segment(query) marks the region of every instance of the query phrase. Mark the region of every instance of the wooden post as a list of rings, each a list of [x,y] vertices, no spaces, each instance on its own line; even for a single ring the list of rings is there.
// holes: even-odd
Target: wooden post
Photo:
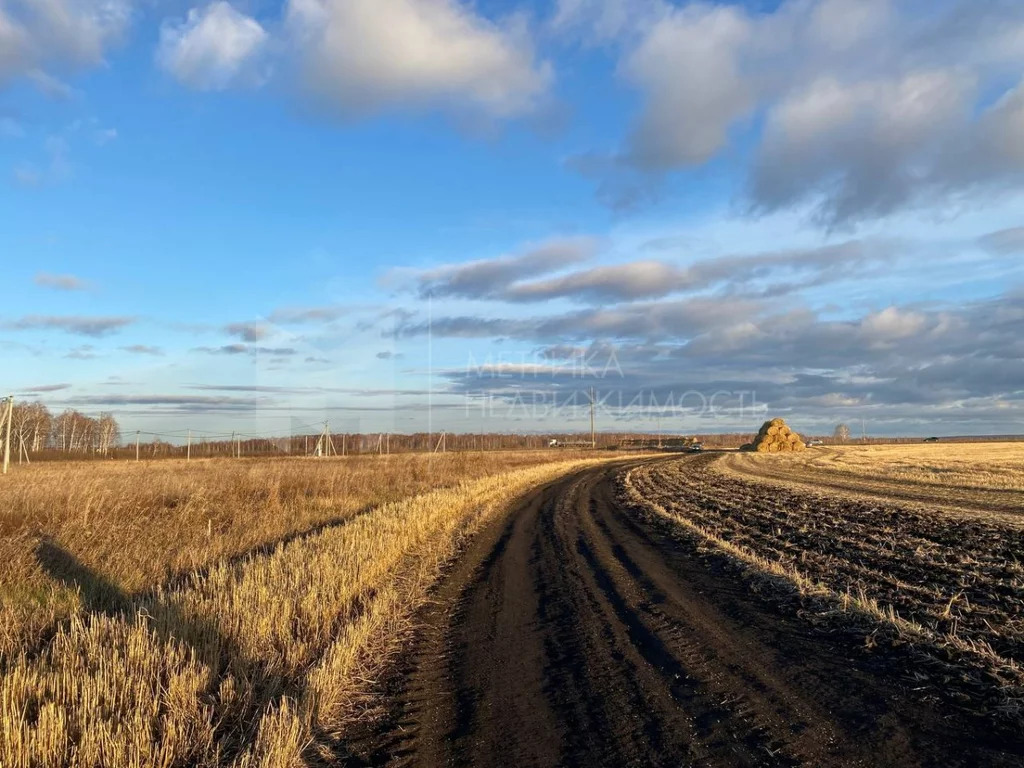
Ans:
[[[3,474],[7,474],[9,465],[10,453],[10,441],[12,428],[13,414],[13,405],[14,399],[11,395],[7,400],[7,406],[5,418],[2,423],[6,428],[6,435],[4,443]]]
[[[191,430],[188,430],[187,445],[187,461],[190,461],[191,455]]]
[[[386,452],[389,456],[390,452],[390,431],[386,436]]]
[[[140,432],[141,431],[137,430],[136,437],[136,446],[135,444],[136,452],[136,461],[139,462],[140,460]]]

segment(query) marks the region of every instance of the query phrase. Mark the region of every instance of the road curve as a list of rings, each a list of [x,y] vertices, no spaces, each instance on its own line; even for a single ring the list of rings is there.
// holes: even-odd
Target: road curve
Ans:
[[[1020,765],[984,746],[985,737],[931,705],[916,701],[908,677],[889,670],[846,638],[829,636],[763,602],[735,573],[701,555],[693,543],[617,504],[614,479],[624,464],[581,471],[537,490],[506,517],[481,534],[445,578],[390,705],[391,716],[377,732],[356,742],[348,763],[411,766],[647,766]]]

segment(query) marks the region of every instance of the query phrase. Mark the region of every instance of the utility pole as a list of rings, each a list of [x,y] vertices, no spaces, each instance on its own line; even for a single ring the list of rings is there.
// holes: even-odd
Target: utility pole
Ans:
[[[137,430],[136,435],[136,446],[135,444],[136,452],[136,461],[139,462],[140,460],[140,432],[141,431]]]
[[[591,438],[591,444],[592,450],[596,448],[595,417],[595,397],[594,388],[591,386],[590,393],[590,416]]]
[[[4,442],[3,474],[7,474],[9,465],[10,453],[10,441],[12,428],[13,414],[13,405],[14,399],[12,395],[7,398],[7,404],[6,413],[2,421],[0,421],[0,426],[6,426],[6,436]]]
[[[191,431],[189,428],[187,439],[187,461],[190,461],[191,455]]]

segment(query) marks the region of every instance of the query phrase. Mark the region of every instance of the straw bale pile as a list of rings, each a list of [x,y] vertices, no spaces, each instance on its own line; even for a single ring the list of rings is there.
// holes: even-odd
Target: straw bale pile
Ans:
[[[775,453],[801,451],[805,450],[806,446],[798,435],[791,430],[783,419],[777,418],[764,423],[758,433],[750,449],[760,453]]]

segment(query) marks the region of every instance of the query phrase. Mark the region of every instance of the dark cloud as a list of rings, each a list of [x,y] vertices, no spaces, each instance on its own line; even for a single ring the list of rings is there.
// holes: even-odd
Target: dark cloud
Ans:
[[[69,352],[63,356],[67,359],[86,360],[95,359],[97,356],[94,345],[85,344],[87,345],[81,345],[68,351]]]
[[[739,298],[691,298],[682,300],[636,303],[607,308],[594,308],[552,316],[521,319],[464,316],[439,318],[400,325],[396,331],[399,337],[412,337],[430,334],[440,337],[476,338],[507,337],[526,340],[555,342],[567,340],[653,338],[685,338],[701,329],[725,320],[752,315],[760,311],[760,302]]]
[[[712,313],[710,304],[679,302],[645,305],[640,313],[598,310],[525,321],[509,321],[501,330],[542,342],[570,331],[578,334],[579,344],[559,341],[537,348],[532,356],[512,358],[494,351],[494,357],[472,359],[465,368],[442,371],[450,392],[474,401],[495,399],[505,407],[533,403],[542,408],[538,423],[552,417],[544,408],[595,386],[609,397],[609,417],[626,420],[653,407],[694,418],[714,393],[745,393],[773,412],[791,412],[812,425],[862,416],[886,424],[889,433],[910,430],[932,419],[972,433],[989,424],[994,432],[1006,431],[1005,422],[1024,410],[1024,293],[1011,291],[1001,296],[954,306],[892,306],[849,319],[831,319],[807,308],[783,309],[774,304],[727,305]],[[440,319],[433,328],[463,333],[474,325],[471,318]],[[738,414],[721,408],[721,425],[734,424]],[[685,409],[678,404],[683,394],[692,401]],[[747,413],[742,416],[754,424],[759,414]]]
[[[981,247],[990,252],[997,255],[1009,255],[1024,254],[1024,227],[1015,227],[991,233],[980,238],[978,242]]]
[[[288,347],[273,347],[253,346],[239,343],[214,347],[195,347],[192,351],[206,354],[217,355],[266,355],[276,357],[288,357],[298,354],[296,349]]]
[[[250,347],[244,344],[232,344],[219,347],[197,347],[191,351],[211,354],[237,355],[246,354],[250,353]]]
[[[224,327],[224,331],[230,335],[238,337],[246,342],[258,342],[263,340],[269,336],[272,332],[272,328],[266,324],[251,322],[230,323]]]
[[[264,398],[254,398],[181,395],[175,394],[133,394],[119,395],[111,394],[73,397],[63,402],[69,406],[78,406],[112,408],[130,406],[142,406],[171,409],[176,411],[203,412],[246,411],[272,406],[274,401]]]
[[[712,258],[681,266],[669,262],[648,260],[594,268],[538,281],[515,283],[495,296],[509,302],[532,302],[561,298],[590,303],[609,303],[658,298],[681,292],[693,292],[721,285],[730,293],[755,292],[766,295],[782,295],[806,287],[835,281],[863,271],[873,265],[890,264],[898,257],[900,249],[911,250],[908,244],[879,240],[853,240],[810,249],[795,249]],[[755,283],[768,283],[755,291]]]
[[[499,293],[509,284],[527,277],[548,273],[576,264],[591,257],[597,249],[597,241],[591,238],[569,238],[549,241],[521,254],[445,266],[411,273],[412,280],[421,297],[456,297],[474,299],[485,299]],[[401,273],[393,273],[389,280],[401,279]]]
[[[49,393],[69,389],[72,385],[68,383],[59,383],[61,384],[40,385],[23,389],[19,394],[28,394]]]
[[[162,349],[158,347],[139,344],[125,346],[120,348],[124,351],[133,354],[160,356],[164,354]]]
[[[93,337],[101,337],[115,332],[135,322],[135,317],[115,316],[66,316],[44,315],[28,315],[14,321],[4,323],[2,327],[12,330],[57,330],[72,334]]]

